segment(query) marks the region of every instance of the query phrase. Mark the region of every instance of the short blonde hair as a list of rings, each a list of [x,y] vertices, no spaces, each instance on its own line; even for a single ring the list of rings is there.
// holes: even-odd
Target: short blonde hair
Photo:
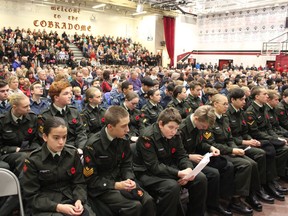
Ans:
[[[15,93],[9,96],[9,102],[11,105],[12,107],[13,105],[17,106],[20,102],[21,101],[27,98],[28,98],[25,94],[21,93]]]

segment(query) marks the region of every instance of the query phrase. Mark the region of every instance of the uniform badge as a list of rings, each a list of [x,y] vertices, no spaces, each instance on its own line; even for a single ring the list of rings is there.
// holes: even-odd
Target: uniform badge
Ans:
[[[94,169],[93,168],[85,167],[84,166],[83,173],[85,177],[87,177],[91,176],[94,172]]]
[[[41,134],[43,134],[43,130],[44,128],[41,124],[38,129]]]
[[[242,120],[242,124],[245,125],[246,125],[246,121],[244,120]]]
[[[125,153],[123,152],[121,156],[123,160],[125,157]]]
[[[139,189],[138,191],[137,189],[137,194],[140,198],[141,197],[143,196],[143,191]]]
[[[75,167],[72,167],[70,170],[70,172],[73,176],[76,172],[76,171]]]
[[[23,167],[23,172],[26,172],[28,168],[26,164],[24,164]]]
[[[88,163],[91,161],[90,157],[88,156],[85,157],[85,162]]]
[[[253,117],[252,116],[248,116],[248,120],[253,120]]]
[[[284,111],[282,111],[281,110],[280,115],[284,115]]]
[[[212,135],[211,132],[206,132],[203,134],[204,138],[208,140]]]
[[[172,155],[173,154],[176,152],[176,148],[172,148],[171,151]]]
[[[255,122],[253,121],[251,122],[247,122],[250,126]]]
[[[146,119],[144,119],[143,122],[144,123],[148,120]]]
[[[144,144],[145,148],[148,149],[151,147],[151,144],[147,142],[145,143]]]
[[[231,130],[230,126],[229,128],[228,126],[227,131],[230,132]]]

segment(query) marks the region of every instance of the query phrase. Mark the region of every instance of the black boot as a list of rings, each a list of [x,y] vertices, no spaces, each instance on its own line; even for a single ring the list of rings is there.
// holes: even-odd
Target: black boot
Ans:
[[[259,201],[255,193],[252,192],[248,197],[246,197],[245,201],[255,210],[259,212],[263,211],[262,210],[262,205]]]
[[[276,190],[282,194],[287,195],[288,193],[288,188],[284,187],[283,187],[275,180],[274,179],[273,183]]]
[[[280,201],[285,201],[285,196],[277,191],[272,182],[269,183],[264,187],[267,193],[274,198]]]
[[[256,194],[259,199],[263,202],[271,204],[274,204],[274,198],[267,194],[263,188],[262,186],[261,189],[258,191],[256,191]]]
[[[229,209],[232,209],[230,210],[239,214],[246,215],[253,215],[253,210],[244,203],[240,198],[241,197],[233,197],[229,205]]]
[[[231,216],[233,215],[231,211],[223,208],[219,203],[219,206],[215,207],[209,206],[207,208],[208,212],[211,212],[217,215],[222,216]]]

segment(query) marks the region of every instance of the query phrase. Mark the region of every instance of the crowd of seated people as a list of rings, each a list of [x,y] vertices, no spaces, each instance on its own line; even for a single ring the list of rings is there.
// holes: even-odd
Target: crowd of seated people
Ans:
[[[251,215],[254,211],[263,211],[262,202],[273,204],[275,200],[284,201],[288,190],[282,183],[288,181],[287,161],[288,157],[288,85],[286,68],[279,65],[275,70],[253,68],[253,67],[218,70],[214,67],[201,69],[188,66],[181,68],[168,68],[135,62],[135,66],[131,65],[111,65],[106,62],[96,65],[84,64],[73,67],[63,67],[44,61],[40,64],[33,58],[38,55],[22,54],[25,48],[30,49],[34,47],[50,51],[50,43],[57,44],[56,53],[64,49],[69,51],[67,36],[55,33],[35,32],[7,28],[2,31],[1,47],[4,47],[0,65],[0,160],[0,166],[12,170],[19,178],[23,188],[26,211],[31,214],[41,214],[41,211],[77,215],[93,215],[93,211],[98,215],[140,215],[149,212],[149,215],[176,215],[184,209],[177,209],[179,199],[180,185],[190,193],[187,210],[189,215],[204,215],[205,211],[212,211],[218,215],[232,215],[232,211],[242,215]],[[191,170],[203,157],[205,152],[211,152],[216,159],[196,178],[191,176]],[[12,199],[1,199],[0,215],[10,215],[17,203]],[[66,191],[64,183],[59,184],[58,177],[65,179],[65,184],[73,186],[76,198],[66,197],[60,191]],[[110,41],[111,46],[126,47],[115,43],[109,37],[87,38],[87,44],[93,43],[96,47],[99,40]],[[42,155],[46,155],[47,164],[40,164]],[[69,163],[61,162],[61,157],[69,158]],[[41,202],[42,195],[48,202],[47,206]],[[245,175],[237,168],[245,166]],[[221,201],[226,200],[229,205],[223,207]],[[236,175],[229,176],[234,168]],[[47,190],[48,194],[43,193],[39,188]],[[128,54],[131,47],[132,42],[127,48]],[[10,39],[14,33],[19,36]],[[80,44],[84,38],[76,40]],[[175,158],[179,158],[179,163],[175,163]],[[59,171],[54,168],[59,163]],[[117,38],[118,43],[125,40]],[[60,159],[53,159],[58,154]],[[63,149],[65,143],[70,145]],[[127,147],[128,142],[133,150]],[[24,179],[20,178],[23,171]]]
[[[77,45],[82,51],[84,56],[92,60],[98,60],[101,64],[116,65],[127,65],[132,66],[136,65],[147,66],[156,66],[160,64],[161,55],[151,53],[144,47],[139,43],[133,42],[131,38],[127,38],[110,36],[103,35],[103,36],[98,35],[98,36],[79,35],[75,33],[73,43],[77,44]]]

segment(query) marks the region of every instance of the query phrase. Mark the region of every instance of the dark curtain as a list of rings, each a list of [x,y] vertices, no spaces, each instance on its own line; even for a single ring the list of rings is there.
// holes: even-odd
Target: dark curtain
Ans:
[[[170,60],[170,67],[174,66],[174,54],[175,36],[175,18],[171,17],[163,17],[164,29],[165,38],[166,44],[167,49]]]

